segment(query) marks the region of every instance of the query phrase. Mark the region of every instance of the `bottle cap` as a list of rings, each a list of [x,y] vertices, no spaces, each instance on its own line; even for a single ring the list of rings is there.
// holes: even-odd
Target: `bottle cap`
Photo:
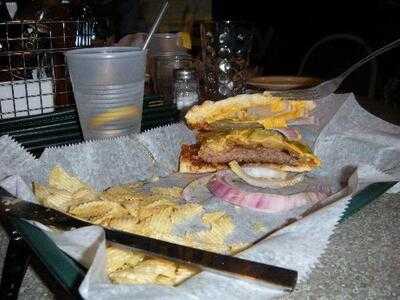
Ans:
[[[174,76],[175,80],[186,80],[191,79],[195,77],[196,73],[194,69],[175,69],[174,72]]]

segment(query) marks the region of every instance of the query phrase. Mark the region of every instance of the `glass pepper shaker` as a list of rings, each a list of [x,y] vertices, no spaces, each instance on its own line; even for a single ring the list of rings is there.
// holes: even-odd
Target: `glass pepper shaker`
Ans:
[[[180,113],[180,117],[183,118],[187,111],[194,105],[199,102],[199,83],[198,78],[194,69],[175,69],[174,72],[174,102],[176,106]]]

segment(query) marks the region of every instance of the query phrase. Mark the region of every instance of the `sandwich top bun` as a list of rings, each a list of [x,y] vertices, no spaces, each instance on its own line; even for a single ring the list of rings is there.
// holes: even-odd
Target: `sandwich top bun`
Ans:
[[[211,124],[227,120],[236,123],[255,123],[260,125],[265,128],[280,128],[287,127],[288,123],[296,120],[309,117],[311,111],[316,107],[314,101],[298,100],[285,100],[279,97],[273,97],[267,94],[262,94],[246,94],[228,98],[217,102],[211,101],[206,101],[200,105],[194,106],[185,116],[187,123],[191,128],[201,130],[211,130]]]

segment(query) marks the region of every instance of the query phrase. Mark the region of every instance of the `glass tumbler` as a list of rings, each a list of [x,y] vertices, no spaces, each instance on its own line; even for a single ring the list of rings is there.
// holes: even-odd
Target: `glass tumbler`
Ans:
[[[245,92],[245,88],[247,76],[246,70],[249,64],[249,56],[251,49],[254,31],[252,25],[248,23],[229,21],[223,21],[219,22],[211,22],[201,24],[201,38],[203,79],[203,96],[204,100],[217,100],[240,94]]]

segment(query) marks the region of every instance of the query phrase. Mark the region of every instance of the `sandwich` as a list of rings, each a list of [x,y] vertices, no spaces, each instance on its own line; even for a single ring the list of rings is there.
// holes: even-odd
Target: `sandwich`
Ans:
[[[249,95],[240,95],[216,102],[207,101],[200,105],[194,106],[185,116],[188,126],[195,131],[198,143],[190,145],[182,145],[180,156],[180,162],[179,171],[185,173],[207,173],[230,168],[240,177],[245,177],[247,182],[258,182],[249,179],[254,178],[270,177],[271,169],[275,176],[282,176],[286,172],[300,173],[310,171],[318,167],[321,162],[307,145],[303,143],[300,131],[292,126],[313,123],[312,113],[316,105],[313,101],[299,100],[288,100],[263,94],[253,94]]]

